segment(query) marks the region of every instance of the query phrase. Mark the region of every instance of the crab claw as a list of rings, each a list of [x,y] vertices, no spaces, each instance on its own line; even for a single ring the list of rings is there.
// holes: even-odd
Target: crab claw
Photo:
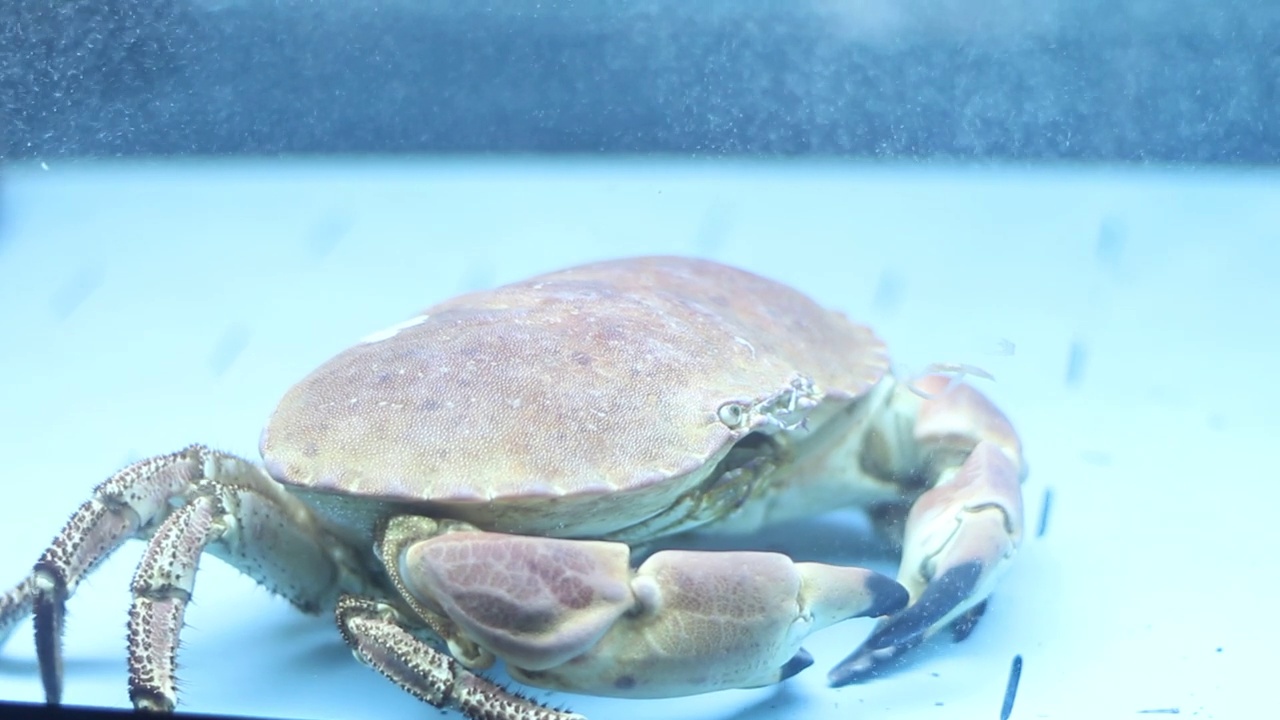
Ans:
[[[857,651],[829,672],[832,685],[842,685],[871,676],[876,667],[929,637],[939,629],[951,624],[958,635],[966,633],[985,606],[986,599],[1021,542],[1023,521],[1018,466],[993,442],[980,442],[951,479],[924,493],[913,506],[907,518],[903,558],[899,578],[912,597],[907,608],[883,620]]]
[[[512,675],[531,683],[565,690],[626,697],[671,697],[731,688],[759,687],[786,680],[812,664],[812,657],[800,645],[810,633],[853,617],[880,617],[899,610],[906,605],[907,592],[890,578],[866,569],[813,563],[796,563],[777,553],[667,551],[654,554],[637,569],[631,584],[637,605],[581,657],[536,677],[522,677],[518,669]]]
[[[853,616],[881,616],[898,611],[907,604],[907,591],[890,578],[862,568],[794,562],[777,553],[660,551],[632,570],[627,546],[621,543],[529,537],[475,531],[451,533],[406,545],[399,555],[400,577],[414,601],[427,612],[442,612],[458,633],[490,654],[504,659],[513,678],[532,685],[589,694],[629,697],[669,697],[775,683],[795,675],[813,662],[800,645],[809,633]]]

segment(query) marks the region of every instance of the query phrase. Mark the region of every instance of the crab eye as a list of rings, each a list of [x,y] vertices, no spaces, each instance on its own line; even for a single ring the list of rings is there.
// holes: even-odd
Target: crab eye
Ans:
[[[718,417],[721,422],[728,427],[734,429],[741,427],[746,420],[748,413],[748,409],[744,404],[730,401],[725,403],[720,406],[717,412]]]

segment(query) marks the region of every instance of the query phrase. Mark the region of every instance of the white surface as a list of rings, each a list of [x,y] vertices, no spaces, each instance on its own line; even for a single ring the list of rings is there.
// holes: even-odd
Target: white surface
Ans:
[[[825,687],[825,673],[864,637],[870,623],[847,623],[809,641],[817,665],[781,687],[660,702],[553,697],[595,718],[996,718],[1012,655],[1026,658],[1014,718],[1132,717],[1143,709],[1178,708],[1185,717],[1248,718],[1270,714],[1277,586],[1274,383],[1280,291],[1280,187],[1274,174],[916,169],[830,165],[425,163],[9,167],[5,175],[0,253],[0,443],[6,488],[0,516],[0,583],[16,582],[91,487],[128,460],[200,441],[253,456],[260,425],[288,384],[343,347],[457,292],[600,257],[657,252],[706,255],[775,277],[875,325],[908,370],[938,360],[979,364],[998,378],[981,386],[1003,406],[1023,434],[1032,470],[1026,489],[1030,539],[977,631],[963,644],[938,643],[894,676],[840,690]],[[180,657],[185,710],[303,718],[415,718],[436,716],[352,659],[326,618],[304,618],[213,559],[203,563]],[[141,547],[134,542],[83,584],[71,602],[66,644],[66,702],[126,706],[123,634],[130,576]],[[0,699],[41,699],[28,623],[0,653]],[[790,537],[800,553],[838,541],[839,521]],[[1064,385],[1069,347],[1077,337],[1089,349],[1082,383]],[[1057,493],[1047,534],[1033,537],[1045,487]],[[1116,260],[1098,256],[1100,233],[1119,242]],[[1016,345],[1013,356],[998,354],[1004,339]]]

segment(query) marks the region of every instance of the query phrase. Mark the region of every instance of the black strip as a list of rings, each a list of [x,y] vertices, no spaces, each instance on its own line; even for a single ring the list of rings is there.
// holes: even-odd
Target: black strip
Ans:
[[[1068,357],[1065,381],[1067,387],[1074,387],[1080,384],[1083,378],[1087,356],[1086,347],[1082,341],[1074,340],[1070,345]]]
[[[1037,537],[1043,537],[1045,534],[1052,505],[1053,493],[1052,489],[1046,489],[1043,494],[1042,507],[1037,532]]]
[[[1001,711],[1000,720],[1009,720],[1013,707],[1020,679],[1023,661],[1020,654],[1014,656],[1011,666]]]
[[[82,706],[51,706],[43,704],[0,701],[0,718],[7,720],[136,720],[153,716],[147,714],[140,714],[131,710]],[[171,714],[156,715],[155,717],[173,720],[256,720],[251,716],[234,716],[176,712]]]

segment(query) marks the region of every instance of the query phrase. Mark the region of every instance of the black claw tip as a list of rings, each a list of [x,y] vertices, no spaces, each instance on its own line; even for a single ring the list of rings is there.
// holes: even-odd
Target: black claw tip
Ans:
[[[876,574],[868,578],[866,585],[872,596],[872,603],[862,615],[869,617],[877,617],[891,614],[904,609],[909,601],[909,594],[905,587],[887,576]]]
[[[55,597],[42,596],[37,598],[33,608],[33,616],[37,657],[47,704],[52,705],[60,705],[62,690],[62,669],[61,640],[64,606],[60,593],[55,593]]]
[[[841,686],[875,677],[885,664],[900,658],[904,652],[921,643],[927,631],[971,595],[981,577],[983,567],[980,562],[974,561],[951,568],[930,582],[916,603],[882,621],[860,647],[830,672],[828,678],[831,686]],[[968,631],[981,615],[986,603],[982,603],[959,617],[952,625],[953,632]],[[886,603],[886,611],[891,613],[902,607],[904,599],[891,607]],[[893,590],[884,590],[884,598],[892,597]],[[876,589],[878,603],[881,591]]]
[[[792,677],[813,664],[814,660],[810,653],[802,648],[780,668],[779,681],[788,679]]]
[[[955,642],[960,642],[966,639],[971,633],[985,612],[987,607],[988,601],[984,600],[968,610],[951,622],[951,629],[952,637]]]
[[[981,563],[974,561],[957,565],[930,582],[918,601],[879,627],[867,641],[869,647],[880,649],[903,644],[910,640],[919,638],[927,630],[969,596],[975,588],[983,570]]]

